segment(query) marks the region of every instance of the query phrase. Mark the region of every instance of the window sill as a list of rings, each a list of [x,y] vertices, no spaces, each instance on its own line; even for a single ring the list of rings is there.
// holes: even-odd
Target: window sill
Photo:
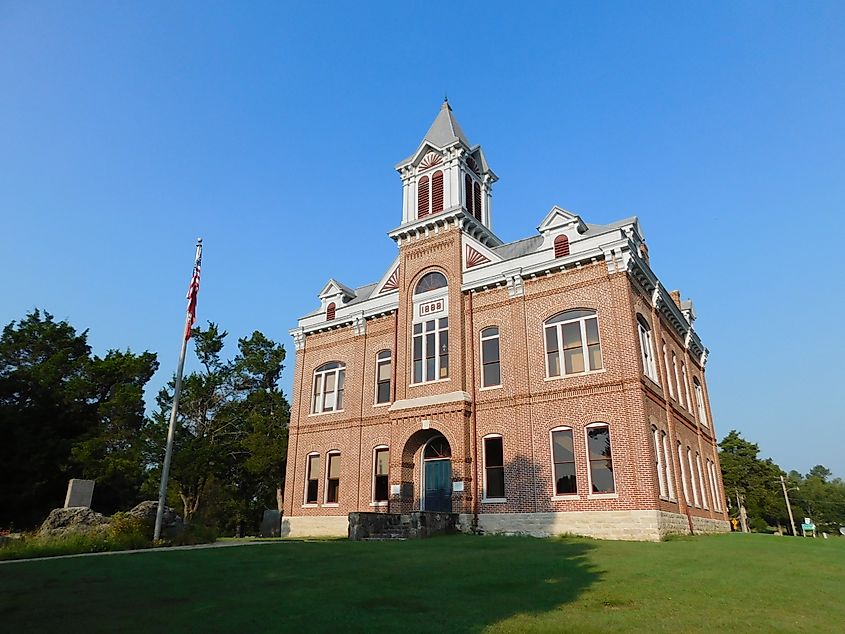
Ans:
[[[391,402],[386,402],[384,403],[374,403],[373,406],[375,408],[388,406],[392,404]]]
[[[482,497],[481,502],[487,504],[502,504],[507,503],[507,499],[505,498],[483,498]]]
[[[302,505],[302,508],[319,508],[319,505],[316,503],[306,503]]]
[[[308,417],[313,417],[332,414],[342,413],[346,410],[340,409],[342,410],[337,410],[327,411],[316,413],[312,413],[308,414]]]
[[[371,502],[369,503],[369,507],[387,507],[388,505],[388,501],[377,501],[375,502]]]
[[[503,388],[503,385],[499,384],[500,385],[490,386],[484,386],[479,388],[479,391],[487,391],[501,389]]]
[[[677,499],[665,496],[659,496],[659,499],[662,501],[678,504],[678,500]]]
[[[321,506],[325,508],[332,508],[339,507],[339,503],[325,503],[321,505]]]
[[[577,494],[571,494],[567,495],[556,495],[551,497],[552,501],[569,501],[580,500],[581,496]]]
[[[439,383],[443,383],[451,381],[451,376],[446,378],[436,379],[434,380],[415,383],[410,383],[409,386],[411,388],[416,387],[420,387]]]
[[[618,493],[596,493],[594,494],[589,494],[586,499],[618,499]]]
[[[558,376],[548,377],[548,376],[544,378],[544,381],[554,381],[587,376],[599,374],[608,372],[605,368],[598,370],[593,370],[586,372],[567,374],[562,375]]]

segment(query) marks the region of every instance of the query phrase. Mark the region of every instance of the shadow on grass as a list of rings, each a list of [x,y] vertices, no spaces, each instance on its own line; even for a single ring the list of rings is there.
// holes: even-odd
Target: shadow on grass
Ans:
[[[365,543],[343,541],[271,543],[257,547],[216,549],[24,563],[0,572],[0,618],[9,629],[47,629],[73,622],[76,629],[95,631],[148,631],[160,628],[194,630],[201,622],[204,631],[237,631],[259,628],[275,631],[476,631],[515,616],[541,614],[567,606],[601,577],[587,557],[595,546],[586,540],[456,536],[414,541]],[[162,612],[151,607],[167,605]]]

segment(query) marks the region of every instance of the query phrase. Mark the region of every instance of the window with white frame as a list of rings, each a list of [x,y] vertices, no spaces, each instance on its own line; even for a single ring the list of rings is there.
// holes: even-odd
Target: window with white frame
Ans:
[[[544,322],[544,329],[546,353],[546,377],[577,374],[603,369],[601,348],[596,313],[590,310],[571,310],[559,314]]]
[[[318,489],[320,473],[320,454],[313,453],[306,456],[306,476],[305,499],[305,504],[317,504],[318,500]]]
[[[501,436],[488,436],[483,439],[484,478],[483,489],[483,497],[487,500],[501,500],[505,499],[505,482],[504,473],[503,440]]]
[[[421,278],[414,292],[414,308],[412,342],[412,383],[416,384],[449,378],[448,296],[448,285],[445,276],[440,272],[432,271]]]
[[[643,368],[644,374],[655,382],[659,382],[654,356],[651,334],[651,329],[645,318],[638,314],[637,317],[637,324],[639,336]]]
[[[374,449],[373,472],[373,501],[377,503],[388,501],[388,492],[389,488],[388,484],[389,470],[389,448],[385,446],[379,446]]]
[[[695,376],[693,380],[695,394],[698,413],[698,421],[707,428],[709,426],[708,419],[703,396],[703,390],[701,384]]]
[[[345,364],[338,362],[331,362],[318,367],[314,372],[312,405],[311,414],[317,414],[343,410],[344,385],[345,381]]]
[[[673,371],[675,382],[677,389],[677,399],[680,405],[683,406],[682,383],[681,385],[677,358],[674,350],[671,354]]]
[[[670,499],[675,500],[677,495],[674,480],[674,475],[672,455],[668,436],[665,430],[662,434],[662,443],[664,451],[665,461],[666,477],[668,493]]]
[[[704,508],[709,510],[708,497],[708,493],[707,489],[705,485],[700,454],[696,453],[696,462],[699,484],[701,491],[702,504]]]
[[[691,503],[691,499],[689,493],[684,454],[682,445],[679,441],[677,444],[677,451],[679,462],[682,487],[685,503],[689,506]]]
[[[329,504],[336,504],[339,500],[339,487],[341,463],[341,454],[338,452],[330,452],[327,456],[326,483],[326,497],[325,502]]]
[[[668,386],[670,397],[674,398],[674,391],[673,384],[671,376],[671,372],[668,353],[668,347],[664,340],[663,345],[663,352],[664,362],[666,374],[666,382]]]
[[[382,350],[376,354],[376,404],[382,404],[389,403],[391,398],[391,350]]]
[[[566,427],[551,430],[551,440],[554,484],[554,496],[560,496],[577,495],[577,490],[575,459],[573,441],[573,432],[571,428]]]
[[[668,497],[663,460],[663,451],[661,433],[654,425],[652,429],[654,443],[655,461],[655,465],[658,477],[659,493],[661,497]]]
[[[603,423],[589,425],[586,430],[591,490],[593,494],[610,494],[615,493],[615,486],[613,474],[611,443],[608,424]]]
[[[481,386],[486,387],[501,386],[500,354],[500,344],[499,331],[498,327],[489,327],[482,330],[480,334],[481,370]]]
[[[696,473],[695,466],[691,449],[688,446],[687,451],[687,460],[689,469],[690,481],[692,489],[694,505],[700,508],[701,504],[699,496],[699,491],[696,482]]]
[[[708,464],[711,481],[711,489],[713,493],[713,500],[716,511],[722,512],[722,496],[716,471],[715,463],[708,459]]]
[[[691,412],[693,411],[693,407],[690,394],[690,389],[687,371],[685,364],[682,360],[681,365],[681,369],[683,378],[685,393],[686,408]]]

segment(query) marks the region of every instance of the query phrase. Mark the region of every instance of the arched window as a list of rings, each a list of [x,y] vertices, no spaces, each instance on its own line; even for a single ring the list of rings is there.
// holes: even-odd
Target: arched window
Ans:
[[[685,392],[685,396],[686,408],[691,412],[693,411],[693,407],[691,399],[689,381],[685,363],[682,360],[681,365],[681,369],[683,380]],[[680,386],[679,389],[680,392]]]
[[[377,503],[386,503],[388,500],[389,454],[389,447],[381,445],[374,448],[373,473],[373,501]]]
[[[685,503],[689,506],[691,503],[687,481],[687,477],[682,445],[680,441],[677,444],[677,450],[679,462],[682,487]]]
[[[651,327],[642,315],[637,314],[637,321],[640,344],[642,361],[644,374],[655,382],[659,382],[654,357],[651,335]]]
[[[432,272],[425,274],[420,280],[416,287],[414,294],[417,295],[426,292],[446,287],[448,283],[445,277],[442,273],[433,270]]]
[[[423,275],[415,289],[412,343],[412,384],[449,378],[448,298],[447,293],[448,284],[444,275],[436,270]]]
[[[687,447],[687,460],[689,468],[690,484],[691,482],[694,505],[700,508],[701,506],[699,495],[699,491],[696,483],[695,468],[692,452],[690,447]]]
[[[443,177],[443,172],[439,170],[434,172],[431,179],[431,213],[437,213],[443,211],[444,190]]]
[[[481,220],[482,201],[480,184],[476,182],[473,187],[474,199],[474,215],[476,219]]]
[[[563,374],[568,375],[598,370],[603,368],[601,349],[596,312],[589,310],[571,310],[559,314],[544,322],[544,329],[547,365],[547,377],[561,376],[561,353],[563,357]]]
[[[557,258],[568,256],[570,254],[570,250],[568,237],[564,235],[560,235],[554,239],[554,257]]]
[[[337,504],[339,500],[339,486],[341,463],[341,455],[339,451],[332,451],[327,454],[326,482],[325,495],[325,502],[328,504]]]
[[[481,372],[481,387],[501,386],[500,355],[499,344],[500,346],[499,329],[496,327],[490,327],[482,330],[480,334]]]
[[[317,504],[318,500],[318,489],[320,474],[320,455],[316,453],[309,453],[306,458],[306,475],[305,498],[305,504]]]
[[[696,451],[696,462],[699,484],[701,492],[702,504],[704,508],[709,510],[708,498],[708,494],[703,475],[702,464],[700,454]]]
[[[554,487],[554,497],[577,495],[576,471],[572,429],[568,427],[560,427],[550,430],[552,464]]]
[[[483,453],[484,475],[482,494],[483,499],[487,501],[503,501],[505,497],[505,480],[502,436],[498,434],[491,434],[483,438]]]
[[[328,322],[335,319],[336,310],[336,306],[334,302],[332,302],[327,305],[326,312],[326,318]]]
[[[384,404],[390,402],[391,394],[391,350],[383,350],[376,354],[376,404]]]
[[[424,459],[436,459],[451,458],[451,449],[449,444],[445,437],[441,436],[437,436],[430,441],[426,446],[424,452]]]
[[[675,500],[677,495],[675,487],[672,455],[669,441],[667,433],[664,431],[662,434],[662,441],[664,452],[665,460],[666,478],[669,498]]]
[[[615,493],[615,484],[613,474],[613,469],[611,443],[609,432],[609,426],[605,423],[593,423],[586,428],[587,442],[587,450],[589,465],[591,492],[595,494],[610,494]]]
[[[316,414],[343,410],[343,405],[345,374],[345,365],[339,362],[331,362],[318,367],[314,372],[312,408],[311,413]]]
[[[674,391],[669,360],[667,343],[666,345],[665,339],[663,342],[663,352],[664,362],[666,373],[666,381],[669,389],[669,393],[672,398],[674,398]]]
[[[473,198],[472,181],[471,177],[467,174],[465,177],[465,193],[465,203],[466,211],[471,215],[475,215],[474,210]]]
[[[697,377],[693,377],[694,390],[695,394],[698,413],[698,419],[703,426],[708,427],[708,419],[705,406],[702,387]]]
[[[423,176],[418,183],[418,219],[429,215],[430,211],[429,188],[429,176]]]
[[[667,497],[666,473],[664,461],[661,433],[655,426],[652,426],[652,431],[654,442],[655,459],[659,488],[659,493],[661,497]]]

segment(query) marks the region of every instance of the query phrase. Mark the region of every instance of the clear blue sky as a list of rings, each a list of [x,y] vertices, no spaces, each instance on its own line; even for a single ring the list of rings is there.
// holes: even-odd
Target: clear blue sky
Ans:
[[[158,388],[175,369],[195,236],[203,235],[206,247],[198,316],[219,322],[235,338],[258,329],[287,346],[291,368],[294,347],[287,333],[298,316],[315,308],[320,287],[332,276],[353,287],[378,280],[394,257],[395,245],[385,234],[401,220],[401,185],[393,165],[415,149],[446,93],[470,141],[482,144],[500,180],[494,191],[494,229],[506,242],[532,234],[549,208],[556,203],[599,223],[638,214],[658,273],[668,288],[680,288],[698,307],[697,328],[711,353],[707,374],[718,433],[738,429],[787,470],[823,463],[845,477],[845,421],[843,417],[843,271],[840,222],[845,210],[845,2],[633,3],[474,3],[40,2],[7,0],[0,5],[0,322],[6,323],[39,306],[89,332],[96,353],[115,347],[157,351],[163,367],[152,382]],[[282,380],[287,393],[292,382],[289,369]]]

